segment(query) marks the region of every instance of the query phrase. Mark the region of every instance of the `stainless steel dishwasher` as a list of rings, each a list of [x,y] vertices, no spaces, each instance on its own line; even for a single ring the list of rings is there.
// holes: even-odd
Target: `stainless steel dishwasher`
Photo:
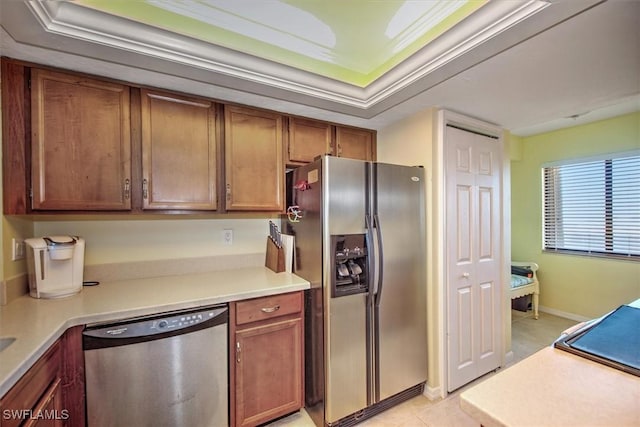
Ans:
[[[125,320],[117,323],[88,325],[83,334],[86,379],[87,423],[89,427],[153,426],[182,427],[228,427],[228,307],[224,305]]]

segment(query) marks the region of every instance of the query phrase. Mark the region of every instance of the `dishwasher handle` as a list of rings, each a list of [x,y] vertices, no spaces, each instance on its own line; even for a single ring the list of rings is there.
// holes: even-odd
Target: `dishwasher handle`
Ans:
[[[162,339],[194,332],[228,323],[228,309],[226,305],[205,309],[193,310],[184,312],[167,314],[97,326],[87,327],[83,332],[83,351],[128,345]]]

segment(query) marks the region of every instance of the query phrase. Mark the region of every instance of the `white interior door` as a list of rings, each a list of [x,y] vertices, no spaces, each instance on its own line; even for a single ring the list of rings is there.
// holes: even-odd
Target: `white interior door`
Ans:
[[[448,391],[452,391],[499,366],[501,342],[501,251],[501,183],[502,145],[498,139],[447,126],[445,135],[446,225],[446,266]]]

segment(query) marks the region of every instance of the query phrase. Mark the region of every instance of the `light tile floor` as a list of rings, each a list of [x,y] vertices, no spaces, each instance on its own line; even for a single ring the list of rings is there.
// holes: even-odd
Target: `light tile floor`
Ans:
[[[423,396],[419,396],[409,400],[359,424],[363,427],[478,427],[478,423],[461,410],[459,404],[459,394],[465,389],[483,381],[495,373],[489,373],[442,399],[432,401]],[[541,312],[538,320],[533,319],[531,311],[525,313],[517,311],[512,311],[512,350],[514,354],[514,359],[507,367],[525,358],[546,346],[550,345],[564,330],[576,324],[574,321]],[[313,423],[304,410],[269,424],[269,427],[314,427]]]

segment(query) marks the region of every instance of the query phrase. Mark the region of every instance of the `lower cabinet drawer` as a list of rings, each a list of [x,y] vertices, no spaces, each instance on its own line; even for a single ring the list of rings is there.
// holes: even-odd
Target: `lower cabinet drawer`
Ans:
[[[236,317],[235,321],[237,325],[260,321],[278,317],[302,312],[303,307],[302,292],[294,292],[292,293],[275,295],[236,302]]]

